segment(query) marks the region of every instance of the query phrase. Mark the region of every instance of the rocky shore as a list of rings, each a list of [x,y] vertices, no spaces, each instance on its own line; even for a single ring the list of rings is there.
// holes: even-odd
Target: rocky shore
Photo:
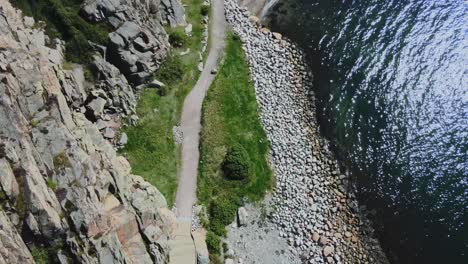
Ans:
[[[226,260],[231,259],[232,263],[257,264],[265,263],[272,264],[298,264],[302,263],[300,257],[288,244],[287,240],[279,239],[280,233],[276,224],[268,220],[269,216],[274,212],[274,205],[270,195],[262,203],[256,204],[248,204],[240,208],[238,219],[227,228],[228,233],[227,240],[229,250],[223,254]]]
[[[306,66],[304,55],[298,47],[277,33],[273,33],[258,24],[258,18],[249,15],[247,10],[239,7],[235,0],[225,0],[226,18],[243,42],[256,92],[259,108],[260,118],[271,144],[271,162],[277,181],[272,202],[276,209],[271,216],[271,221],[276,225],[280,237],[288,242],[292,251],[301,257],[304,262],[313,263],[389,263],[374,235],[370,222],[366,217],[367,211],[357,203],[354,187],[347,173],[341,170],[337,161],[327,147],[327,142],[320,138],[315,115],[314,95],[310,88],[312,77]]]

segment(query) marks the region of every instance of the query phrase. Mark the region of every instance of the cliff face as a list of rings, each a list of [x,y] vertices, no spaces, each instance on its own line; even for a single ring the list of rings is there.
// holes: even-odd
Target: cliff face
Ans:
[[[120,117],[133,117],[136,100],[133,87],[126,81],[136,74],[141,76],[157,69],[168,50],[167,36],[157,19],[179,24],[174,17],[175,9],[169,8],[158,1],[87,1],[82,12],[93,15],[88,19],[107,19],[112,25],[115,16],[121,20],[116,24],[107,47],[97,47],[97,54],[92,68],[97,76],[96,85],[85,80],[83,67],[64,63],[63,43],[58,40],[50,40],[38,26],[32,18],[25,17],[6,0],[0,1],[0,263],[34,263],[30,252],[35,248],[46,249],[51,258],[64,263],[165,263],[168,255],[168,240],[175,223],[174,216],[167,208],[165,199],[158,190],[138,176],[132,175],[130,167],[125,158],[117,156],[115,149],[105,138],[113,139]],[[110,53],[117,54],[129,56],[121,60],[111,59]],[[103,2],[113,4],[114,11],[101,8]]]
[[[86,0],[82,6],[81,13],[84,18],[92,22],[97,22],[106,23],[116,31],[109,34],[109,42],[107,46],[100,49],[103,57],[114,65],[125,75],[129,82],[135,85],[139,85],[147,81],[151,73],[156,70],[169,51],[168,37],[162,25],[166,24],[172,27],[185,24],[184,10],[178,0],[140,0],[136,1],[132,0]]]

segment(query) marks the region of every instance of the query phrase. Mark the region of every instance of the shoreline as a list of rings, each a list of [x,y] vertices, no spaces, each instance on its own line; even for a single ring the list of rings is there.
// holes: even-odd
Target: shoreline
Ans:
[[[319,134],[315,113],[314,95],[309,88],[312,77],[304,61],[305,57],[300,49],[277,33],[273,33],[257,24],[259,19],[249,16],[247,9],[239,7],[234,0],[225,0],[226,18],[242,41],[255,89],[261,121],[271,145],[271,160],[272,168],[276,175],[277,185],[274,189],[272,202],[278,209],[272,216],[272,221],[278,228],[280,237],[287,241],[297,255],[312,263],[389,263],[379,243],[373,234],[373,230],[362,209],[358,205],[353,185],[346,173],[340,172],[337,160],[329,150],[326,142]]]

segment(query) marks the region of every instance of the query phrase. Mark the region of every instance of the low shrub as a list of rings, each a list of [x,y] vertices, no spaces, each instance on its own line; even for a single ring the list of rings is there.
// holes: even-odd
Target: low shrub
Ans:
[[[39,247],[35,247],[31,250],[31,254],[35,262],[39,264],[44,264],[49,263],[50,259],[49,258],[49,253],[45,248]]]
[[[234,219],[236,215],[238,204],[239,206],[240,202],[234,199],[225,197],[226,196],[222,196],[212,200],[210,207],[210,221],[212,222],[219,221],[219,223],[225,226],[230,224]]]
[[[210,231],[208,231],[206,238],[206,242],[208,250],[213,254],[219,254],[221,251],[221,240],[219,236],[218,236],[214,233]]]
[[[241,145],[237,144],[228,149],[227,153],[224,159],[222,166],[222,170],[225,177],[230,180],[243,180],[248,179],[251,172],[250,166],[250,161],[249,156],[247,152]]]
[[[70,167],[70,162],[68,158],[68,157],[64,151],[62,151],[53,158],[53,163],[56,169],[62,169],[68,167]]]
[[[168,86],[161,86],[163,87],[159,87],[157,91],[158,95],[162,96],[166,96],[170,90],[169,90]]]
[[[179,56],[169,56],[164,62],[159,69],[156,74],[157,79],[167,84],[173,83],[181,79],[184,73],[184,70],[182,62]],[[167,91],[164,92],[167,93]]]
[[[209,230],[210,230],[214,233],[219,236],[224,237],[227,235],[227,232],[224,224],[223,224],[219,221],[213,218],[209,226]]]
[[[178,27],[178,28],[171,29],[169,32],[169,40],[170,44],[174,47],[183,47],[187,42],[188,38],[183,28]]]
[[[203,5],[202,4],[201,9],[200,11],[203,16],[207,16],[208,15],[210,10],[210,6],[208,5]]]
[[[210,263],[213,264],[224,264],[224,263],[219,255],[215,254],[210,254],[209,259],[210,257]]]
[[[231,37],[233,41],[241,43],[239,42],[242,42],[240,36],[236,34],[233,34],[229,37]]]

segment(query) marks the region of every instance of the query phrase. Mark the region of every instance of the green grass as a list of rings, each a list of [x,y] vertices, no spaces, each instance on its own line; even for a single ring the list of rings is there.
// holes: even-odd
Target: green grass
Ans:
[[[53,244],[49,244],[46,242],[42,243],[35,241],[27,246],[31,249],[31,254],[36,264],[49,264],[60,263],[59,258],[58,260],[57,253],[60,251],[66,257],[68,261],[71,261],[70,253],[65,247],[65,242],[63,238],[57,238]]]
[[[55,192],[57,189],[57,182],[50,178],[48,178],[47,181],[47,186],[52,190]]]
[[[195,84],[200,74],[197,68],[199,58],[198,53],[201,49],[201,43],[203,28],[202,22],[201,7],[203,0],[182,0],[186,6],[186,15],[188,23],[192,23],[193,27],[192,37],[188,38],[182,47],[172,49],[171,56],[161,68],[174,72],[175,64],[181,64],[182,72],[181,77],[173,78],[164,69],[156,73],[156,77],[167,84],[165,93],[161,94],[154,89],[145,89],[142,93],[137,108],[137,113],[140,119],[136,127],[128,127],[124,129],[129,139],[127,144],[121,153],[125,153],[132,167],[132,172],[143,177],[162,192],[166,199],[169,206],[173,205],[177,188],[177,173],[180,157],[180,148],[173,142],[172,129],[179,122],[183,101]],[[177,55],[181,52],[188,48],[192,51],[184,56]]]
[[[45,248],[39,247],[35,247],[31,250],[31,254],[33,257],[35,262],[39,264],[46,264],[50,262],[51,261],[50,258],[49,253]]]
[[[248,66],[245,60],[241,44],[238,38],[231,34],[227,37],[227,43],[225,59],[214,82],[210,88],[203,104],[203,115],[202,119],[203,125],[201,136],[201,157],[199,169],[198,188],[197,192],[198,200],[209,208],[210,216],[208,229],[220,236],[224,235],[225,231],[219,229],[220,224],[225,225],[234,220],[235,212],[244,199],[251,201],[261,200],[272,185],[272,173],[267,161],[269,148],[267,138],[258,118],[256,99],[253,86],[250,80]],[[225,177],[221,169],[227,150],[234,145],[241,145],[247,152],[251,165],[248,181],[240,181],[230,180]]]

